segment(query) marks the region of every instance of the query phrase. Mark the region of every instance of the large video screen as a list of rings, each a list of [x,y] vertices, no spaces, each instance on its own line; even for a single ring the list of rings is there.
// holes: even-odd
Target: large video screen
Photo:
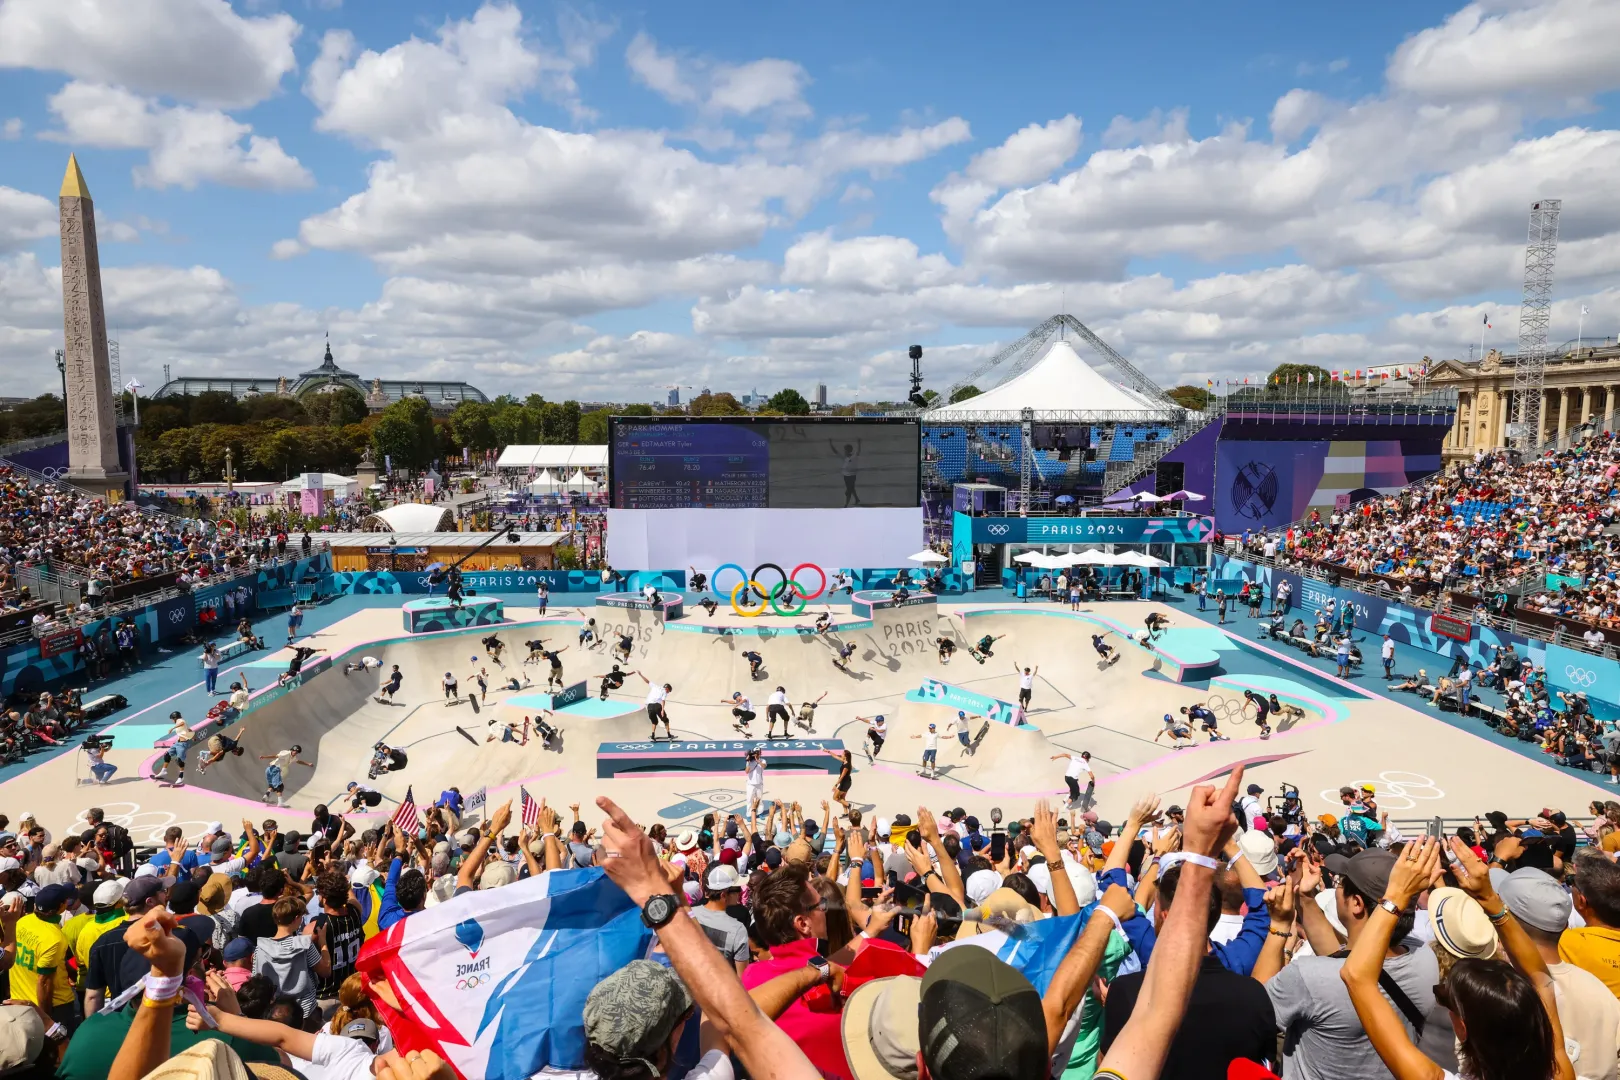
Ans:
[[[920,506],[920,424],[912,419],[677,417],[613,417],[610,423],[610,479],[612,506],[618,509],[907,507]]]

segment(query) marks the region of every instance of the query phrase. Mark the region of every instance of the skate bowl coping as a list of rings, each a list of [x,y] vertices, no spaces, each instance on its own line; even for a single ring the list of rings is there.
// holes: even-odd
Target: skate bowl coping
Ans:
[[[605,779],[622,776],[652,777],[663,776],[736,776],[742,772],[747,750],[762,749],[769,772],[793,771],[836,775],[840,770],[839,762],[823,752],[829,750],[842,753],[846,748],[842,740],[813,740],[791,739],[765,741],[764,740],[694,740],[670,742],[604,742],[599,745],[597,757],[597,779]]]
[[[1026,730],[1038,730],[1035,726],[1020,721],[1020,711],[1016,705],[933,679],[925,679],[921,687],[906,694],[906,701],[941,706],[983,716],[990,720]]]

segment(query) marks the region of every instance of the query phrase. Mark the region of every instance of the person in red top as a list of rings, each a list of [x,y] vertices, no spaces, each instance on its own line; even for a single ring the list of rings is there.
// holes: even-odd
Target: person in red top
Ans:
[[[811,881],[811,868],[804,863],[785,862],[755,889],[752,904],[758,935],[771,952],[769,958],[753,962],[741,976],[744,988],[751,990],[782,974],[803,969],[817,953],[817,939],[826,937],[826,903]],[[798,998],[775,1020],[778,1027],[788,1034],[823,1075],[834,1080],[853,1080],[843,1049],[840,1024],[842,1000],[811,993]]]

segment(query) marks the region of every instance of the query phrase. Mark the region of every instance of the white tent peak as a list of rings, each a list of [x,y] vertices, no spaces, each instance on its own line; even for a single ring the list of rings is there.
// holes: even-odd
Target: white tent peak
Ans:
[[[946,421],[957,415],[1005,412],[1015,416],[1022,408],[1032,408],[1037,412],[1078,412],[1138,414],[1143,421],[1163,419],[1173,407],[1152,401],[1136,391],[1109,380],[1088,365],[1068,340],[1060,339],[1051,344],[1043,356],[1022,373],[973,398],[935,408],[926,414],[926,420]]]

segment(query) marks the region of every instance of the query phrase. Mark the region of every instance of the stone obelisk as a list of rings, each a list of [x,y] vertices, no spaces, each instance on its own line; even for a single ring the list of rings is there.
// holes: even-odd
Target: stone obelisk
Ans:
[[[70,154],[59,200],[69,458],[68,481],[77,487],[114,500],[122,498],[127,476],[119,461],[114,405],[116,389],[112,386],[92,199],[75,158]]]

